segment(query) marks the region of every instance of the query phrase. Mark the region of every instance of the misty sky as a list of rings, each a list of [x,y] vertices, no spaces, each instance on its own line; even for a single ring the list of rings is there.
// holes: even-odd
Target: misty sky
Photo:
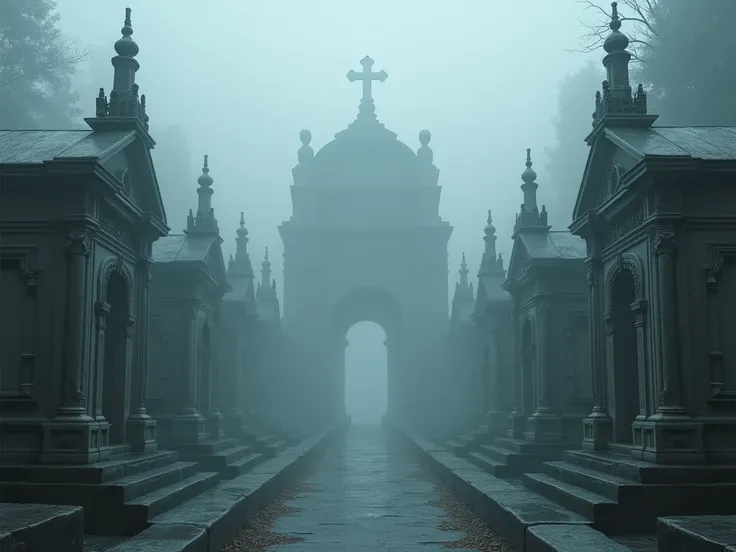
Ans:
[[[360,70],[359,59],[369,54],[389,76],[386,82],[373,85],[377,117],[416,151],[419,130],[429,128],[443,192],[439,213],[455,227],[449,248],[450,289],[454,288],[461,253],[465,250],[471,272],[478,270],[487,208],[493,210],[499,250],[509,259],[514,218],[522,198],[520,187],[526,147],[531,148],[539,178],[539,202],[545,203],[545,149],[553,144],[552,120],[557,103],[557,83],[592,57],[577,52],[582,6],[572,0],[464,0],[460,1],[378,0],[274,0],[266,2],[214,0],[204,3],[187,0],[58,0],[62,29],[95,52],[90,67],[114,56],[113,43],[119,37],[126,5],[131,7],[135,41],[140,45],[138,81],[147,98],[152,127],[179,126],[188,138],[194,180],[200,172],[202,154],[209,154],[215,192],[213,203],[227,254],[233,251],[240,210],[245,212],[253,260],[259,262],[265,245],[270,248],[275,277],[281,291],[281,243],[276,226],[291,215],[290,191],[301,129],[311,129],[315,152],[354,119],[361,94],[360,84],[347,82],[347,70]],[[348,373],[353,369],[385,378],[385,353],[379,328],[360,328],[361,344],[371,341],[374,353],[348,353]],[[79,78],[85,115],[93,114],[96,89],[112,85],[112,66],[104,82],[90,82],[82,70]],[[175,233],[184,228],[186,212],[167,212],[169,225]],[[183,183],[178,193],[191,194],[190,207],[196,207],[196,182]]]

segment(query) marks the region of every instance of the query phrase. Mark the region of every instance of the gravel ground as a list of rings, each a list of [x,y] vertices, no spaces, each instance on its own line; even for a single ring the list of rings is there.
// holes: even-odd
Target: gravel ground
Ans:
[[[310,473],[305,473],[300,479],[295,481],[265,508],[252,519],[237,536],[227,543],[221,552],[266,552],[270,546],[292,544],[302,542],[303,538],[278,534],[273,531],[273,524],[278,518],[298,511],[298,509],[288,505],[287,502],[309,489],[304,480]]]
[[[426,501],[429,505],[441,508],[446,512],[448,519],[441,524],[439,528],[446,531],[454,531],[464,533],[463,537],[455,541],[449,542],[443,545],[449,549],[456,549],[475,550],[479,552],[515,552],[513,548],[490,529],[484,520],[475,513],[463,502],[457,499],[447,487],[435,481],[434,487],[440,499]],[[423,474],[417,474],[417,477],[429,478]]]

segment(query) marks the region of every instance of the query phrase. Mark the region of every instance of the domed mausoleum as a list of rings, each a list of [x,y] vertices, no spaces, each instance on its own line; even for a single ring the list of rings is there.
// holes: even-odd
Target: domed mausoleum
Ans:
[[[363,82],[363,93],[357,118],[315,154],[311,145],[311,131],[303,130],[291,188],[293,215],[279,227],[284,245],[283,326],[298,350],[300,371],[294,375],[295,403],[303,402],[301,412],[312,412],[327,419],[344,411],[344,368],[346,332],[356,322],[373,321],[382,327],[387,335],[388,409],[391,415],[428,423],[436,412],[432,385],[439,391],[444,385],[435,368],[448,325],[448,284],[447,243],[453,229],[439,217],[440,186],[430,147],[431,133],[422,129],[416,153],[376,118],[371,83],[387,79],[385,71],[372,72],[373,60],[366,56],[361,62],[362,72],[349,71],[348,80]],[[422,394],[414,392],[421,385]]]

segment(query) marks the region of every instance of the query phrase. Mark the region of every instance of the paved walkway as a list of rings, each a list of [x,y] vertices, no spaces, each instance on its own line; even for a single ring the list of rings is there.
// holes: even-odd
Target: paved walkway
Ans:
[[[377,552],[382,551],[405,552],[447,552],[441,543],[459,539],[463,535],[453,532],[441,531],[438,527],[446,518],[443,510],[425,503],[439,498],[430,482],[417,477],[417,468],[410,460],[387,444],[385,436],[379,428],[352,427],[344,443],[333,446],[319,464],[316,471],[306,480],[307,490],[288,503],[300,511],[280,518],[274,525],[274,532],[303,537],[305,542],[272,547],[268,551],[279,552]]]

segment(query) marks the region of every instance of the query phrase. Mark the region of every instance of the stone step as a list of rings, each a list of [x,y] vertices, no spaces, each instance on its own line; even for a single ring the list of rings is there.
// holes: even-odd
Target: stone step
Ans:
[[[84,515],[81,507],[70,506],[62,506],[42,504],[16,504],[0,503],[0,551],[26,551],[83,552],[83,537]]]
[[[567,449],[578,446],[573,444],[565,443],[536,443],[523,440],[505,437],[501,437],[493,439],[493,444],[500,448],[505,448],[513,452],[526,454],[547,453],[553,450],[562,452]]]
[[[556,460],[563,456],[561,452],[555,451],[544,453],[523,453],[514,451],[491,444],[492,445],[482,445],[478,448],[480,453],[499,462],[513,467],[517,473],[523,473],[533,471],[541,471],[540,467],[543,462]]]
[[[126,476],[104,483],[43,483],[21,482],[0,482],[0,492],[5,500],[9,502],[69,504],[95,509],[113,508],[152,491],[190,476],[197,471],[197,463],[175,462],[168,465],[154,468],[147,471]],[[85,512],[85,527],[89,527],[86,523],[88,516]]]
[[[20,466],[8,465],[0,466],[0,480],[8,482],[61,483],[79,483],[96,484],[103,483],[170,464],[177,460],[177,453],[173,451],[157,451],[149,453],[127,453],[116,456],[108,460],[88,465],[24,465]]]
[[[288,448],[288,444],[284,441],[276,439],[255,449],[270,457],[276,456],[278,454]]]
[[[633,552],[631,548],[616,542],[602,533],[586,525],[540,524],[529,527],[525,541],[525,550],[537,552]]]
[[[146,527],[149,520],[175,507],[189,499],[203,492],[216,486],[221,480],[220,474],[216,472],[200,472],[174,483],[163,487],[124,504],[122,527],[133,527],[135,532],[141,531]]]
[[[467,459],[472,463],[486,472],[500,478],[504,478],[513,475],[511,468],[508,465],[477,452],[472,452],[468,454]]]
[[[622,489],[626,487],[641,487],[641,483],[604,472],[580,466],[564,461],[544,462],[542,472],[565,482],[604,496],[614,501],[620,501],[622,497]]]
[[[234,438],[222,438],[196,442],[198,443],[183,443],[167,445],[167,447],[180,453],[181,458],[187,455],[196,454],[200,455],[211,454],[216,454],[226,450],[240,445],[238,439]]]
[[[248,445],[237,445],[236,447],[229,448],[217,453],[187,453],[181,455],[181,459],[188,461],[200,463],[200,468],[206,471],[220,471],[228,465],[233,463],[253,452],[253,447]]]
[[[632,458],[627,456],[606,451],[569,450],[565,452],[567,461],[573,464],[597,470],[643,483],[660,484],[724,483],[736,483],[736,465],[659,465]]]
[[[736,550],[736,516],[695,516],[691,517],[681,517],[659,518],[657,525],[657,537],[659,550],[676,550],[684,552],[717,551],[731,552]]]
[[[137,474],[127,476],[111,482],[101,487],[107,487],[113,489],[122,489],[122,494],[123,502],[127,502],[168,485],[182,480],[192,475],[198,471],[198,465],[193,462],[177,462],[172,464]]]
[[[450,452],[457,456],[462,457],[466,457],[469,452],[465,443],[459,441],[455,438],[451,439],[453,440],[449,440],[444,443],[445,448]]]
[[[617,529],[616,524],[618,504],[609,498],[583,488],[565,482],[543,473],[530,473],[522,475],[522,480],[525,486],[560,505],[593,521],[595,529],[608,533]]]
[[[268,454],[258,453],[252,453],[226,466],[222,473],[223,477],[228,478],[233,478],[246,473],[269,458]]]

